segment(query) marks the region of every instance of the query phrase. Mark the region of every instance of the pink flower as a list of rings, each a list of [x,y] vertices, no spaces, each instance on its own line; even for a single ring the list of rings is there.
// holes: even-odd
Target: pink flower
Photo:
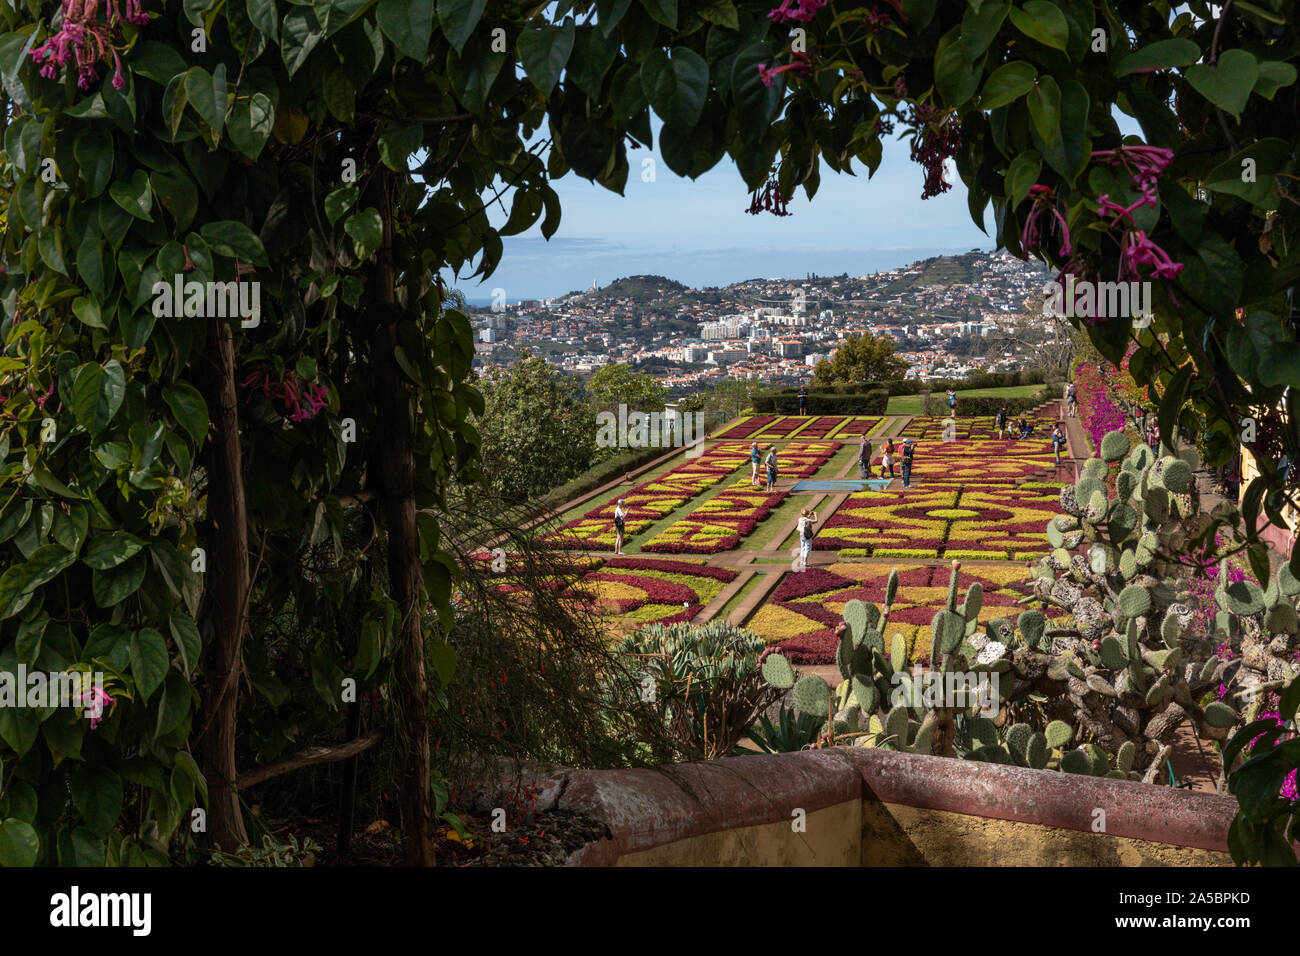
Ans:
[[[110,696],[99,686],[94,686],[77,697],[77,702],[86,704],[87,715],[90,719],[90,726],[92,730],[96,729],[103,718],[104,705],[111,705],[115,703],[115,699]]]
[[[758,68],[761,80],[765,86],[769,87],[773,86],[777,76],[784,72],[791,71],[793,75],[805,75],[809,72],[811,65],[811,60],[808,54],[795,52],[793,56],[793,62],[780,67],[770,68],[761,63]]]
[[[1127,233],[1121,245],[1120,281],[1140,279],[1137,266],[1142,265],[1152,266],[1154,276],[1163,279],[1175,279],[1184,267],[1182,263],[1174,262],[1162,248],[1150,240],[1143,230],[1134,230]]]
[[[1021,247],[1026,253],[1037,248],[1047,237],[1042,234],[1041,220],[1045,212],[1050,212],[1055,222],[1056,232],[1060,239],[1060,256],[1065,257],[1071,255],[1071,244],[1068,224],[1058,209],[1054,192],[1051,188],[1041,184],[1036,184],[1029,189],[1033,204],[1022,228]]]
[[[118,49],[113,45],[113,39],[124,22],[140,25],[146,24],[150,18],[142,10],[139,0],[127,0],[127,12],[123,16],[118,0],[107,0],[103,20],[98,17],[101,0],[63,0],[61,28],[44,43],[29,52],[35,63],[41,64],[40,75],[48,79],[56,78],[60,68],[72,63],[77,69],[77,86],[86,91],[97,81],[99,64],[108,62],[110,55],[114,66],[113,87],[120,90],[125,86]]]
[[[778,23],[803,22],[810,22],[815,16],[818,10],[825,6],[828,0],[782,0],[781,5],[768,13],[766,18]]]

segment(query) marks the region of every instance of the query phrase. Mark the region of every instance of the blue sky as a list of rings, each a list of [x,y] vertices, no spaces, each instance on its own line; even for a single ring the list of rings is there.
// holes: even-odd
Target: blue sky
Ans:
[[[909,159],[908,144],[888,138],[883,162],[871,180],[860,167],[856,176],[836,175],[824,168],[820,189],[811,204],[800,190],[789,206],[792,216],[748,215],[749,194],[730,158],[695,181],[675,176],[653,149],[629,152],[631,171],[624,197],[570,174],[554,183],[564,211],[558,233],[547,242],[536,227],[517,237],[505,238],[503,262],[489,279],[456,282],[472,303],[486,303],[500,287],[511,304],[518,299],[552,296],[633,274],[661,274],[691,286],[722,285],[752,277],[800,277],[810,272],[864,274],[938,254],[993,248],[992,240],[975,226],[968,213],[964,188],[959,180],[948,193],[922,201],[923,169]],[[655,159],[654,182],[642,181],[642,160],[649,155]],[[506,215],[497,207],[492,217],[495,225],[503,223]],[[991,230],[991,208],[985,214]]]

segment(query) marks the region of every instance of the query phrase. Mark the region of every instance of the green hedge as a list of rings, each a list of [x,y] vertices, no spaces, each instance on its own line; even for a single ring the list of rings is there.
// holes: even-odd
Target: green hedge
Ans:
[[[1047,385],[1032,395],[1024,397],[969,397],[957,396],[956,411],[958,417],[975,417],[994,416],[1004,405],[1012,417],[1028,413],[1054,396]],[[945,392],[931,392],[929,414],[939,417],[945,416],[949,413]]]
[[[819,392],[808,394],[807,412],[811,415],[882,415],[886,413],[889,395],[887,389],[879,388],[864,393],[842,394]],[[772,414],[795,415],[799,413],[798,394],[777,393],[755,396],[753,401],[754,413],[759,414]]]
[[[579,476],[547,493],[538,504],[542,510],[550,510],[620,477],[629,471],[646,464],[672,449],[662,447],[627,450],[595,465]]]

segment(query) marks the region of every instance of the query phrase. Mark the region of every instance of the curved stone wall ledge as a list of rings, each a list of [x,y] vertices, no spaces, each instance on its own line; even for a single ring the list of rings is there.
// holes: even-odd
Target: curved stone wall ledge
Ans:
[[[604,821],[611,836],[576,850],[567,861],[571,865],[666,863],[703,865],[896,862],[911,863],[1075,863],[1084,865],[1106,862],[1228,864],[1226,834],[1238,806],[1232,797],[1124,781],[863,748],[836,748],[792,754],[748,756],[646,770],[558,771],[534,778],[542,797],[536,809],[580,810]],[[807,822],[802,830],[792,824],[801,812]],[[880,846],[891,841],[901,844],[897,852]],[[972,845],[968,860],[962,857],[964,842]],[[1017,855],[1020,842],[1034,846]],[[964,832],[983,834],[965,841]]]

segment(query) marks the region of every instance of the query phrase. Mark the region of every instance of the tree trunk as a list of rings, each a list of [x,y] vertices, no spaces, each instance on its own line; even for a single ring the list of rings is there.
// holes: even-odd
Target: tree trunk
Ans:
[[[401,776],[399,801],[402,813],[403,855],[407,866],[433,865],[432,814],[430,804],[430,750],[421,599],[422,581],[414,494],[415,478],[410,404],[395,356],[398,340],[396,323],[382,322],[374,333],[371,356],[375,403],[381,430],[373,442],[378,483],[388,534],[388,567],[392,597],[401,611],[395,666],[396,690],[396,735]],[[367,294],[390,307],[396,303],[396,274],[393,256],[391,173],[376,160],[371,167],[376,170],[368,187],[366,203],[380,210],[383,226],[382,246],[368,266]]]
[[[200,377],[212,424],[207,448],[209,555],[201,631],[211,635],[203,654],[204,695],[203,716],[198,745],[208,788],[208,829],[213,844],[227,852],[248,843],[236,785],[236,746],[238,683],[250,582],[244,484],[236,398],[233,335],[230,324],[214,318],[208,322],[207,366]]]

